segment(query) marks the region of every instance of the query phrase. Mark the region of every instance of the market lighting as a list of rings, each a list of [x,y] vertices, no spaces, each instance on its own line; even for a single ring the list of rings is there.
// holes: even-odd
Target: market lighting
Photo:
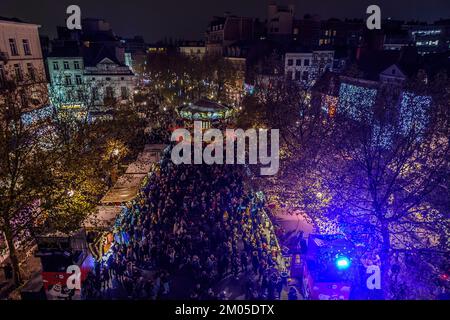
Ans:
[[[351,264],[350,260],[346,257],[344,256],[340,256],[342,257],[338,257],[336,261],[336,267],[340,270],[345,270],[349,268]]]

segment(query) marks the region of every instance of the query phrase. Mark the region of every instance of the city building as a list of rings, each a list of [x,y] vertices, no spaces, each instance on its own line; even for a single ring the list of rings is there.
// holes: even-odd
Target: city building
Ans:
[[[303,19],[295,20],[293,28],[293,40],[300,45],[306,47],[314,47],[319,45],[319,41],[321,33],[321,22],[319,16],[315,15],[311,15],[307,14],[309,15],[305,15]]]
[[[268,5],[267,18],[267,34],[269,38],[282,38],[291,39],[293,32],[295,9],[294,5],[278,5],[276,0],[271,0]]]
[[[109,109],[110,105],[116,102],[124,103],[129,102],[133,94],[136,83],[135,82],[135,76],[128,66],[121,64],[112,58],[106,57],[97,62],[86,64],[84,72],[84,80],[92,90],[92,99],[98,111],[99,110]]]
[[[218,55],[223,55],[225,48],[236,41],[245,40],[252,40],[255,35],[255,19],[247,17],[239,17],[227,13],[224,17],[214,17],[207,30],[206,35],[206,50],[207,54]]]
[[[79,116],[89,115],[92,119],[108,112],[114,104],[130,102],[136,86],[136,79],[133,69],[133,62],[132,53],[146,48],[138,38],[134,38],[132,43],[122,40],[114,34],[108,22],[98,19],[83,19],[83,29],[71,31],[62,27],[58,28],[58,37],[52,41],[52,49],[47,60],[48,77],[50,82],[49,90],[52,103],[62,111],[72,111]]]
[[[120,63],[112,57],[106,57],[96,62],[89,61],[80,56],[70,56],[67,54],[64,56],[52,56],[47,59],[50,78],[50,84],[49,88],[52,103],[61,110],[68,111],[73,111],[82,116],[85,112],[94,113],[100,113],[108,111],[115,103],[124,103],[129,102],[132,97],[136,85],[135,76],[129,67]]]
[[[33,109],[42,107],[47,101],[48,96],[42,96],[46,91],[41,89],[46,86],[45,81],[45,70],[39,35],[39,25],[27,23],[17,19],[0,18],[0,86],[6,81],[15,81],[20,85],[28,85],[30,90],[27,90],[33,99],[30,99],[31,105],[26,106]]]
[[[312,51],[308,50],[298,50],[295,52],[289,52],[285,54],[285,75],[288,80],[300,81],[306,84],[313,84],[323,74],[328,71],[333,71],[334,55],[334,50],[316,50]]]
[[[47,63],[50,83],[49,87],[49,91],[52,104],[61,109],[76,109],[81,112],[87,101],[83,101],[85,91],[83,86],[84,84],[84,64],[83,57],[75,54],[65,54],[61,56],[54,55],[47,58]]]
[[[348,47],[355,48],[362,44],[365,27],[365,22],[357,19],[350,20],[350,19],[341,20],[337,19],[330,19],[322,21],[318,15],[311,15],[307,14],[302,19],[294,20],[293,35],[293,40],[300,45],[313,48],[319,46]]]
[[[415,44],[418,50],[419,54],[425,55],[426,54],[444,52],[450,50],[450,20],[448,19],[446,20],[440,20],[431,25],[426,24],[412,25],[406,25],[405,28],[409,31],[411,38]]]
[[[204,42],[202,41],[182,41],[178,46],[178,52],[184,55],[201,59],[206,55],[206,47]]]
[[[127,39],[122,39],[121,41],[125,47],[125,65],[129,66],[131,70],[137,74],[137,75],[142,76],[145,72],[145,68],[147,64],[147,56],[148,46],[145,42],[142,36],[137,36]]]

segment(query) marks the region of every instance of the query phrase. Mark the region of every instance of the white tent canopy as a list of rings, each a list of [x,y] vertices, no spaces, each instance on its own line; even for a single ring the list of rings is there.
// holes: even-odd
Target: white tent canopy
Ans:
[[[84,227],[88,229],[91,228],[110,229],[114,224],[117,217],[123,209],[124,204],[135,199],[139,192],[145,179],[152,168],[152,166],[160,161],[162,151],[167,147],[164,145],[146,145],[142,153],[140,154],[135,162],[129,165],[125,174],[119,178],[115,185],[106,194],[101,201],[101,205],[97,207],[96,212],[89,216],[84,223]]]
[[[114,225],[116,218],[121,212],[124,209],[120,206],[97,206],[97,212],[89,216],[84,222],[84,228],[89,229],[95,228],[106,229],[110,229]]]
[[[125,174],[120,177],[112,189],[111,188],[101,201],[102,204],[122,204],[133,200],[137,195],[142,185],[143,181],[152,168],[152,166],[160,161],[162,151],[167,147],[161,144],[157,144],[155,145],[146,145],[143,151],[139,155],[135,162],[129,165]]]
[[[128,202],[134,199],[137,195],[139,191],[146,176],[146,174],[125,174],[120,177],[112,189],[111,188],[101,201],[102,204],[120,204]]]

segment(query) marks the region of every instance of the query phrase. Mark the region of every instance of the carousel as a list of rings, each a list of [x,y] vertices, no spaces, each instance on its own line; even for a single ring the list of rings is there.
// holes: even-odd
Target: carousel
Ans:
[[[226,122],[232,116],[234,111],[233,108],[227,106],[210,100],[205,99],[201,99],[193,103],[183,105],[178,108],[178,114],[188,127],[192,126],[194,121],[202,121],[202,128],[206,130],[212,127],[216,123],[222,122]]]

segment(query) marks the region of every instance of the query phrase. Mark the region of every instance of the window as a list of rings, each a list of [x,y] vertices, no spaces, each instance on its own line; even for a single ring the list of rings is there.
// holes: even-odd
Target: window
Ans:
[[[296,71],[295,76],[295,80],[300,80],[301,78],[301,72],[300,71]]]
[[[308,81],[309,79],[309,72],[305,71],[303,74],[303,79],[301,80]]]
[[[111,81],[111,78],[110,77],[106,77],[106,81]]]
[[[296,61],[296,65],[299,66],[301,66],[302,60],[301,59],[297,59]]]
[[[53,64],[53,70],[59,70],[59,63],[56,61],[54,61]]]
[[[121,87],[121,96],[123,100],[129,99],[128,98],[128,88],[126,87]]]
[[[63,63],[64,67],[65,70],[69,70],[70,69],[69,62],[68,61],[64,61]]]
[[[17,81],[23,81],[23,75],[21,67],[19,64],[14,64],[15,76]]]
[[[76,83],[77,85],[81,85],[82,83],[82,79],[81,75],[76,75]]]
[[[80,65],[79,61],[74,61],[74,69],[79,70],[80,69]]]
[[[97,101],[99,98],[99,93],[97,88],[93,88],[92,91],[92,97],[94,101]]]
[[[72,79],[70,75],[66,75],[65,78],[65,84],[68,85],[72,85]]]
[[[30,78],[30,80],[35,81],[36,79],[36,77],[33,65],[32,63],[27,63],[27,68],[28,74]]]
[[[10,48],[11,52],[11,55],[16,56],[18,56],[19,55],[15,39],[9,39]]]
[[[287,74],[287,80],[293,80],[293,72],[292,71],[288,71]]]
[[[293,59],[288,59],[288,66],[293,66]]]
[[[309,66],[310,64],[310,60],[309,59],[305,59],[304,62],[304,66]]]
[[[31,51],[30,47],[29,40],[25,39],[23,39],[23,47],[25,55],[31,55]]]
[[[114,98],[114,92],[112,87],[106,87],[106,98]]]

